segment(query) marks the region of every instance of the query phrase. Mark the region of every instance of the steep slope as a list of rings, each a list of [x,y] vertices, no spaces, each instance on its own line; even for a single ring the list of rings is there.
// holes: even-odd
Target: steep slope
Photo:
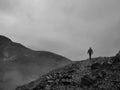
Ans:
[[[13,41],[8,38],[4,36],[0,36],[0,90],[10,90],[14,88],[19,85],[22,85],[38,78],[39,76],[44,74],[50,71],[64,66],[71,63],[72,62],[68,59],[62,56],[55,54],[51,52],[43,51],[34,51],[18,43],[13,42]]]
[[[44,75],[37,80],[23,86],[17,88],[16,90],[120,90],[120,54],[119,52],[116,56],[112,57],[102,57],[94,58],[91,60],[86,60],[78,62],[76,62],[72,64],[68,65],[64,67],[53,71],[45,75]]]

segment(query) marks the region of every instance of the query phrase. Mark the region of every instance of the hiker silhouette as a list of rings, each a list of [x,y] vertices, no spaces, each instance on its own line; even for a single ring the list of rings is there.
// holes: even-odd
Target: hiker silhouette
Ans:
[[[91,59],[92,58],[93,50],[91,47],[89,48],[87,53],[89,54],[89,59]]]

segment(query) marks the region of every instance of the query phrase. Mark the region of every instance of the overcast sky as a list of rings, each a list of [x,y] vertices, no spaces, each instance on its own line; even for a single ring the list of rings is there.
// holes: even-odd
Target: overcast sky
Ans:
[[[106,56],[115,55],[120,49],[120,0],[0,0],[0,34],[5,35],[12,39],[13,41],[22,43],[24,45],[32,49],[37,50],[45,50],[54,52],[65,56],[73,60],[81,60],[87,58],[87,50],[90,46],[93,47],[95,53],[94,56]]]

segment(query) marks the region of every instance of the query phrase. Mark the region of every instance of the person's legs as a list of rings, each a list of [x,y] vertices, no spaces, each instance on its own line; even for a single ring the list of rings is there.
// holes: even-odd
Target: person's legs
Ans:
[[[91,59],[91,54],[89,54],[89,59]]]

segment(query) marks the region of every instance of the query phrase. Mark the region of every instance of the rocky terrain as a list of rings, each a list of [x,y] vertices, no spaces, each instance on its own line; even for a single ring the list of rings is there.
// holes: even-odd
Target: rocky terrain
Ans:
[[[66,66],[62,68],[58,69],[52,71],[47,74],[44,75],[37,80],[31,82],[31,83],[21,86],[20,86],[14,90],[120,90],[120,51],[117,55],[110,57],[104,57],[92,58],[92,60],[87,59],[89,60],[78,61]]]
[[[71,60],[68,59],[60,55],[52,53],[53,52],[43,51],[35,51],[28,48],[27,48],[19,43],[14,42],[8,38],[0,35],[0,90],[12,90],[16,88],[16,86],[19,86],[30,82],[37,79],[42,75],[47,73],[52,70],[59,68],[71,63]]]

